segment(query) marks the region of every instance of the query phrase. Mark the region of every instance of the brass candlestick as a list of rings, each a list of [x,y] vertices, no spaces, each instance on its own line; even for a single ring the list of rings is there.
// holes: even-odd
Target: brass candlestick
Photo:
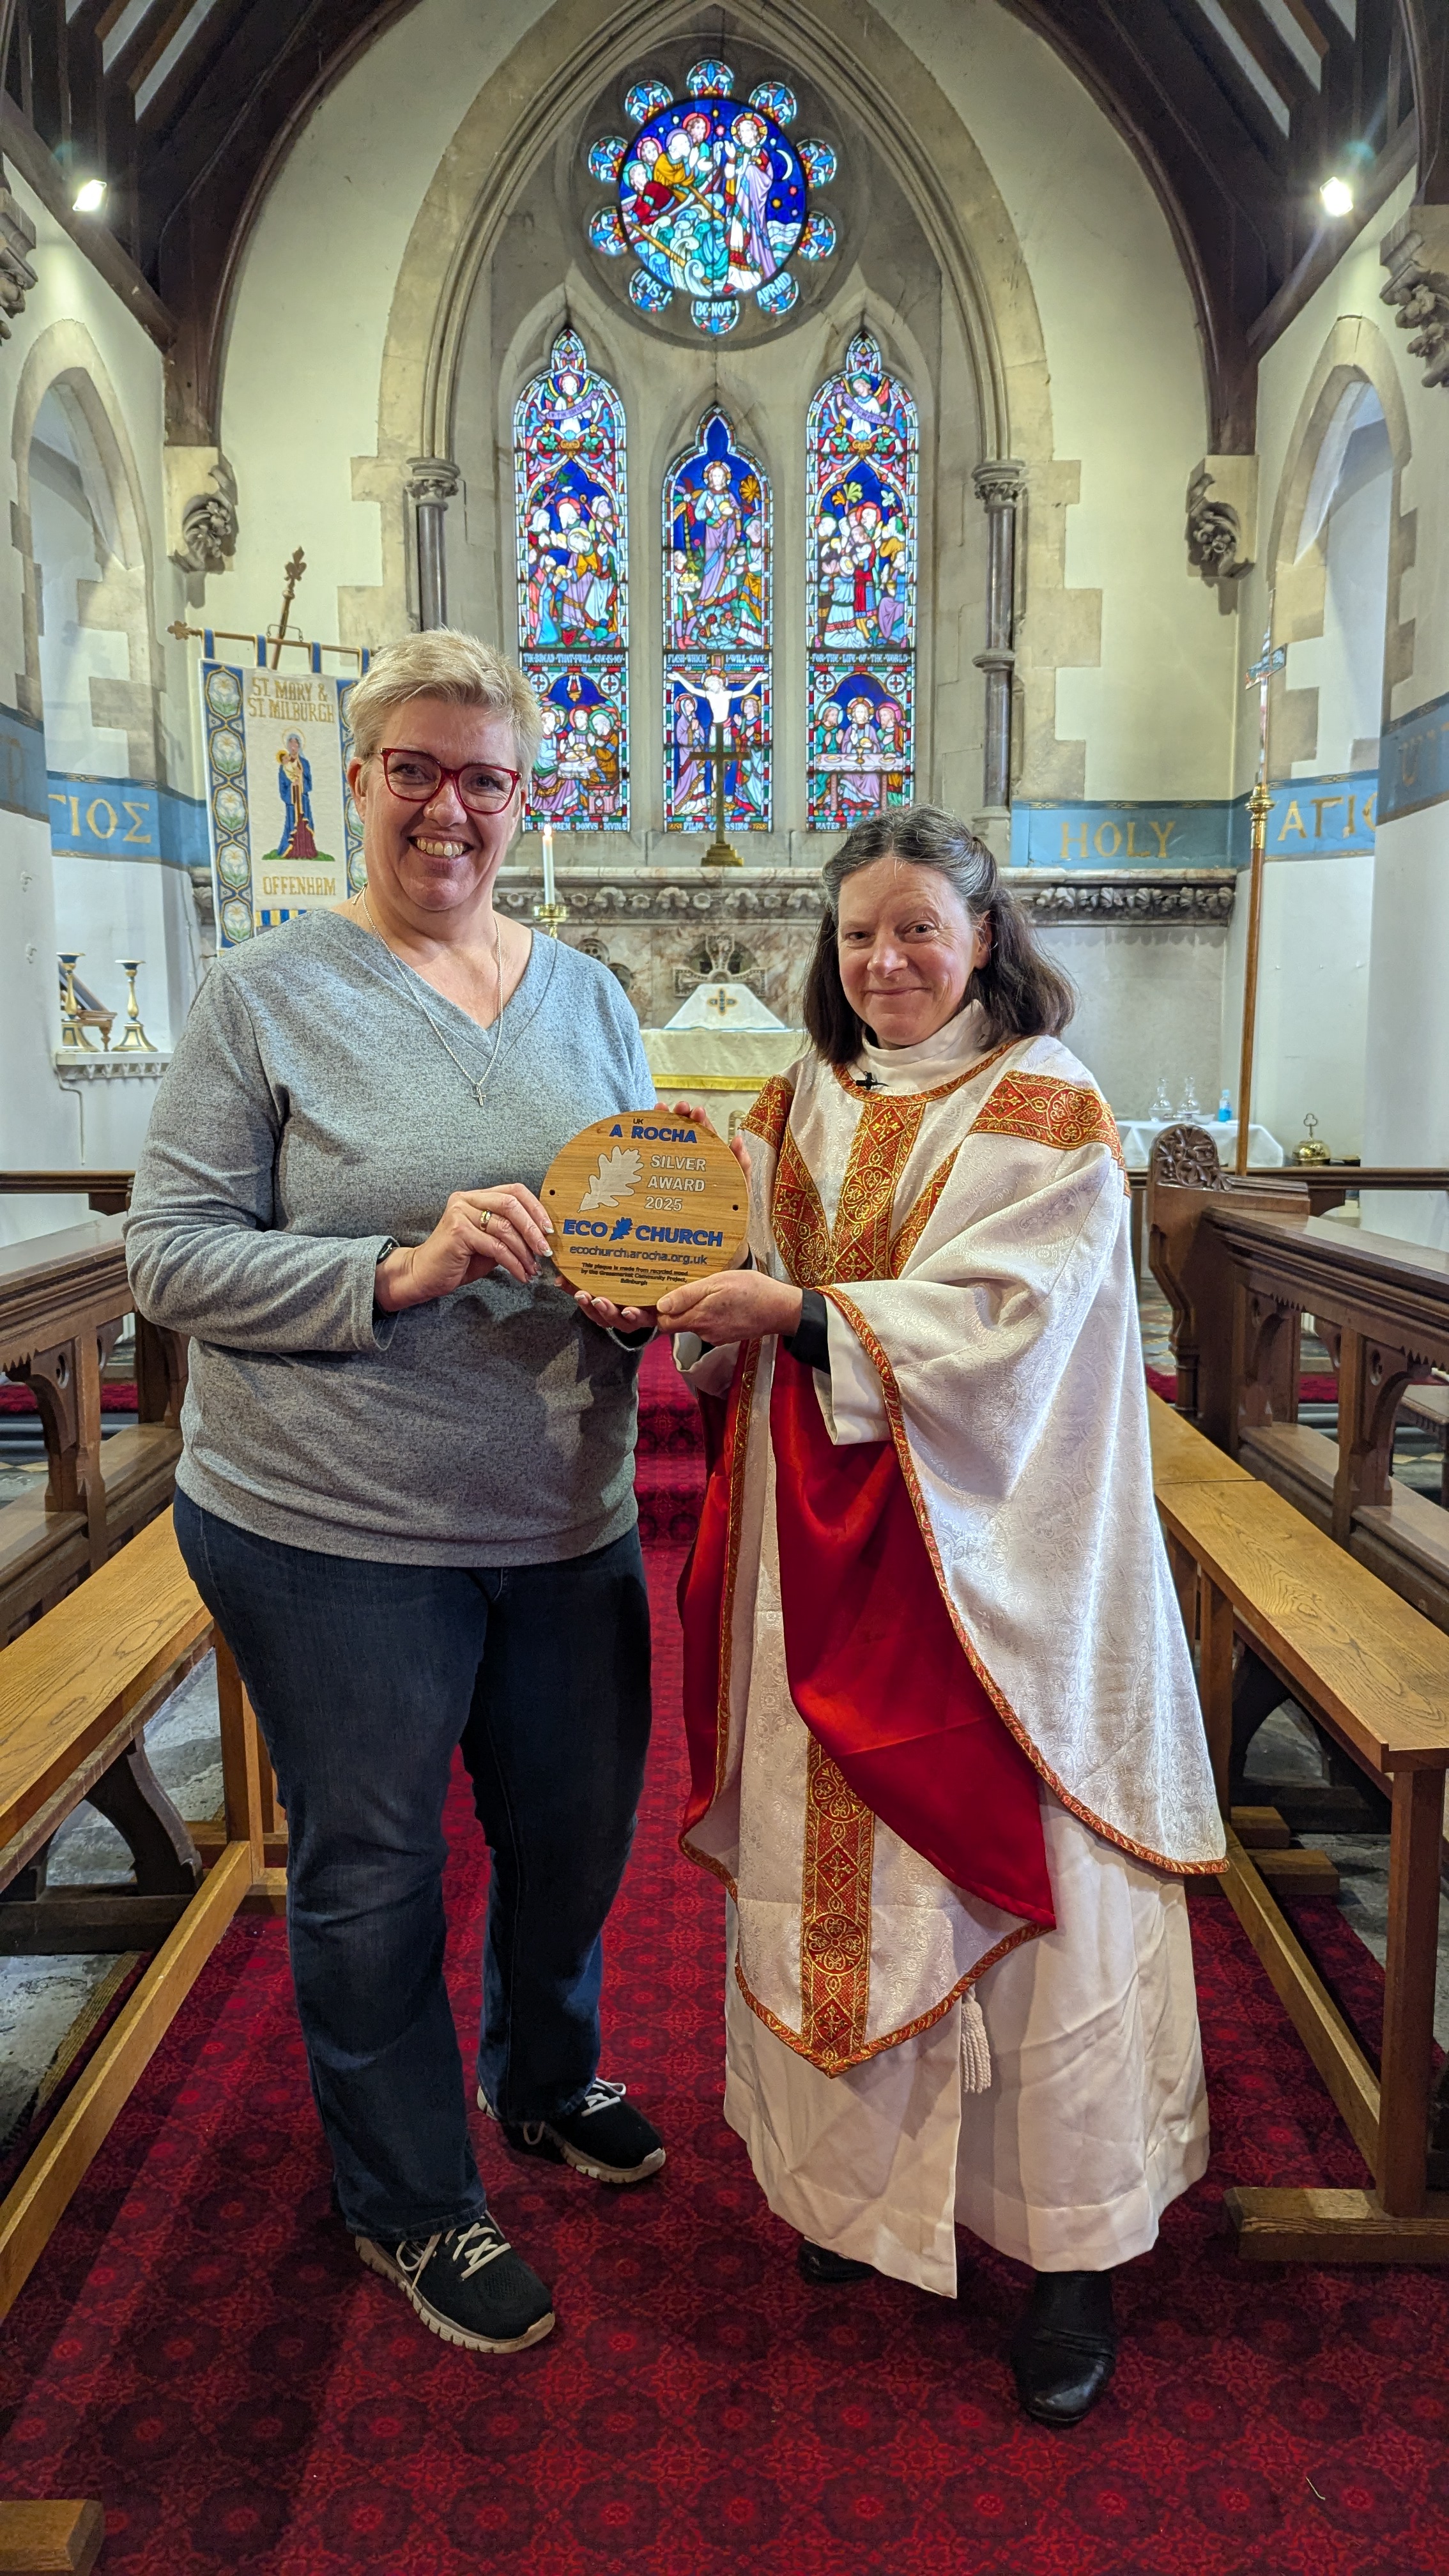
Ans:
[[[65,980],[61,1002],[63,1047],[83,1051],[96,1052],[94,1042],[82,1020],[81,1009],[75,990],[75,971],[83,952],[61,952],[57,958]]]
[[[568,906],[557,895],[554,900],[536,905],[533,909],[533,916],[548,937],[557,938],[560,925],[569,918]]]
[[[729,753],[727,748],[724,722],[717,718],[715,722],[712,750],[701,755],[703,763],[714,767],[714,838],[704,854],[702,864],[708,866],[743,866],[743,861],[729,840],[726,825],[726,770]]]
[[[158,1051],[146,1035],[139,1010],[135,987],[136,976],[144,960],[117,961],[127,978],[128,987],[123,1034],[113,1051],[145,1052],[149,1053]]]

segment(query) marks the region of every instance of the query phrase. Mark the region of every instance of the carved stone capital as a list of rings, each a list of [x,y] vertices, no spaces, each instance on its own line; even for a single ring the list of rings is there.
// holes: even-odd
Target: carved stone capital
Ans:
[[[1425,360],[1424,387],[1449,386],[1449,205],[1413,205],[1381,243],[1380,258],[1389,273],[1389,281],[1380,291],[1382,301],[1396,309],[1397,327],[1410,333],[1409,354]]]
[[[38,278],[28,259],[37,242],[34,228],[5,183],[0,169],[0,342],[11,336],[10,322],[23,311],[26,293],[35,287]]]
[[[1008,459],[986,460],[973,470],[973,485],[978,497],[988,510],[1010,510],[1016,507],[1025,480],[1026,468],[1022,462]]]
[[[1251,568],[1256,556],[1258,460],[1256,456],[1205,456],[1189,480],[1186,501],[1186,538],[1190,562],[1206,583],[1237,580]]]
[[[409,461],[408,495],[417,505],[443,507],[459,491],[461,480],[460,469],[449,460],[438,458],[416,458]]]

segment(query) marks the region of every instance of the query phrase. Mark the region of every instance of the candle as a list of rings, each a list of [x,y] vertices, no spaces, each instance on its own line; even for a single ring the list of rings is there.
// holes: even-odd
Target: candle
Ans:
[[[553,906],[556,900],[553,849],[553,832],[551,826],[545,825],[542,829],[541,839],[542,843],[543,893],[545,906]]]

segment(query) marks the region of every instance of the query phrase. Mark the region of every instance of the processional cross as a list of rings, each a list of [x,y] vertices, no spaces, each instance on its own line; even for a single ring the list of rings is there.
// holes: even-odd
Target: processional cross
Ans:
[[[1270,594],[1262,654],[1245,676],[1245,687],[1259,689],[1259,758],[1257,776],[1249,800],[1251,839],[1248,934],[1246,952],[1235,1169],[1239,1176],[1246,1174],[1250,1126],[1263,878],[1266,849],[1266,830],[1271,801],[1268,779],[1268,728],[1269,694],[1272,678],[1286,667],[1287,647],[1272,645],[1273,600]]]

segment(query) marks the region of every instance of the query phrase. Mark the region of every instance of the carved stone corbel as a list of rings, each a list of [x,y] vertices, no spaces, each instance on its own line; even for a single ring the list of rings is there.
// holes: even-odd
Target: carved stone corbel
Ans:
[[[1410,354],[1427,362],[1422,382],[1426,388],[1449,385],[1449,205],[1413,205],[1380,245],[1380,261],[1389,270],[1389,281],[1381,291],[1381,300],[1396,309],[1397,327],[1412,334],[1408,344]]]
[[[165,450],[167,477],[167,514],[171,559],[183,570],[199,576],[224,572],[235,550],[239,529],[234,473],[219,449],[173,448]]]
[[[1196,467],[1188,485],[1186,501],[1186,538],[1190,562],[1206,583],[1232,582],[1251,569],[1256,556],[1258,463],[1256,455],[1206,456]]]
[[[36,244],[35,229],[5,183],[3,166],[0,166],[0,342],[11,337],[11,322],[23,312],[26,294],[36,286],[37,276],[28,259]]]

